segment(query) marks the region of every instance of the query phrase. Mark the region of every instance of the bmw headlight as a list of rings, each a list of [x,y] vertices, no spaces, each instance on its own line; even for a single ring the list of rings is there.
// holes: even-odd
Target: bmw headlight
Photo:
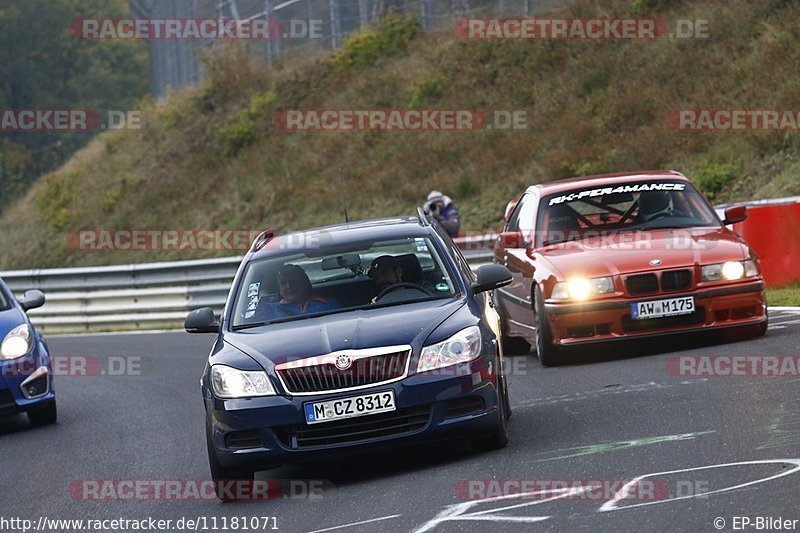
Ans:
[[[732,261],[702,266],[701,271],[703,281],[718,281],[722,280],[733,281],[741,279],[745,277],[753,277],[758,275],[758,269],[754,261],[749,260],[745,261]]]
[[[442,342],[423,347],[419,361],[417,372],[424,372],[457,364],[469,362],[480,356],[482,342],[479,326],[471,326],[464,329]]]
[[[21,324],[10,331],[4,338],[0,347],[0,359],[7,360],[15,359],[26,355],[31,349],[33,344],[31,330],[27,324]]]
[[[215,396],[224,399],[240,398],[275,395],[276,393],[266,373],[262,371],[244,371],[224,365],[219,364],[211,366],[211,383]]]
[[[551,298],[554,299],[564,299],[585,300],[595,295],[609,294],[614,292],[614,286],[613,277],[609,277],[587,278],[572,278],[565,282],[560,282],[555,285]]]

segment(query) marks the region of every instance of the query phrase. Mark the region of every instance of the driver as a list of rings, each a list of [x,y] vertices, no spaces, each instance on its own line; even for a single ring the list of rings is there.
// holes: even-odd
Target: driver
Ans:
[[[403,270],[398,260],[394,256],[386,255],[382,255],[373,260],[367,274],[375,283],[380,292],[392,285],[402,282]]]
[[[669,191],[646,191],[641,193],[639,200],[639,211],[638,216],[642,221],[646,222],[657,218],[673,216],[675,212],[672,196]]]

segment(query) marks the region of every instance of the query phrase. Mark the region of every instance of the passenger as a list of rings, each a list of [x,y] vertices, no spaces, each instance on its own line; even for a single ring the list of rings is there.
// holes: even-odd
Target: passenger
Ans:
[[[312,293],[312,286],[306,273],[300,266],[292,264],[286,264],[279,270],[277,278],[281,300],[277,303],[263,301],[259,303],[256,314],[253,320],[258,321],[292,316],[309,313],[314,313],[341,308],[340,304],[333,299],[323,297]]]
[[[434,190],[427,195],[427,201],[423,207],[424,211],[433,216],[452,237],[456,237],[459,233],[460,229],[460,217],[459,212],[453,203],[451,198],[438,191]]]

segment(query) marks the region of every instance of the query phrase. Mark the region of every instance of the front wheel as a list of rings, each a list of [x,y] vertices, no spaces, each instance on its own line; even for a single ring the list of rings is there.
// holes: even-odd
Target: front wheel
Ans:
[[[57,405],[55,399],[43,406],[34,408],[28,411],[27,414],[30,424],[35,427],[53,424],[57,422]]]
[[[763,323],[759,324],[753,328],[753,332],[756,337],[764,336],[767,332],[768,328],[768,312],[769,311],[765,310],[765,319]]]
[[[210,469],[215,492],[218,498],[223,501],[234,501],[251,499],[255,471],[229,469],[223,466],[218,459],[211,435],[210,428],[207,427],[206,436],[207,449]]]
[[[557,364],[558,351],[558,347],[553,344],[553,340],[551,328],[545,312],[542,294],[537,286],[534,297],[535,299],[535,311],[536,343],[537,358],[543,366],[551,366]]]
[[[489,436],[481,439],[472,440],[473,449],[483,452],[498,450],[507,446],[509,440],[507,428],[507,421],[511,413],[507,411],[508,401],[507,390],[505,384],[505,379],[498,377],[498,401],[499,421]]]

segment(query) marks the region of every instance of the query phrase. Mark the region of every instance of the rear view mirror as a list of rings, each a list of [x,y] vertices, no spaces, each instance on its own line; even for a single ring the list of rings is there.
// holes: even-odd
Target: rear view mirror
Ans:
[[[476,294],[482,292],[499,288],[512,283],[512,274],[505,266],[497,264],[488,264],[478,268],[477,273],[477,281],[472,286],[472,291]]]
[[[601,205],[613,205],[618,204],[631,203],[634,201],[634,197],[632,193],[618,193],[607,195],[601,196]]]
[[[323,271],[347,268],[353,268],[361,265],[361,259],[359,254],[355,253],[349,253],[323,259],[321,264],[321,268]]]
[[[201,308],[192,311],[186,316],[184,327],[187,333],[218,333],[220,324],[216,320],[213,310],[208,307]]]
[[[723,221],[724,225],[734,224],[743,221],[747,218],[747,207],[743,205],[730,207],[725,210],[725,218]]]
[[[511,231],[503,232],[499,235],[498,240],[501,247],[506,248],[521,248],[526,246],[523,237],[522,232],[517,230],[518,231]]]
[[[25,292],[23,298],[19,302],[22,307],[25,311],[36,308],[41,307],[45,302],[45,296],[43,292],[39,290],[29,290]]]

